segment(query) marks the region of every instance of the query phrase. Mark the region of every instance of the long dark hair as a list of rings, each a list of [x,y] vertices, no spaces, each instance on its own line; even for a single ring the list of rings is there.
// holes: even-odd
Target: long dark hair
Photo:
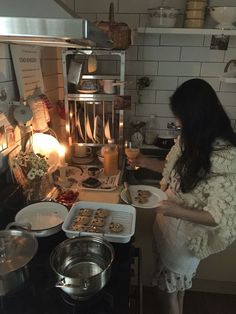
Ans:
[[[211,167],[210,159],[213,148],[213,143],[216,138],[222,138],[228,141],[231,145],[236,146],[236,137],[231,126],[230,120],[223,108],[213,88],[205,81],[201,79],[190,79],[179,86],[170,99],[170,106],[173,113],[180,121],[182,126],[181,131],[181,148],[182,152],[181,157],[176,161],[175,168],[180,177],[180,188],[183,193],[191,191],[198,183],[206,177]]]

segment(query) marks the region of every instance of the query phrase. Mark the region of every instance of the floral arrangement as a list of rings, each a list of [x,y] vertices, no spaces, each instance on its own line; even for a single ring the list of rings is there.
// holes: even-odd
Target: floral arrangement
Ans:
[[[28,151],[26,152],[20,151],[17,156],[14,157],[12,162],[13,172],[17,173],[16,169],[20,170],[21,174],[20,176],[18,175],[19,182],[22,186],[24,190],[30,194],[28,198],[31,198],[33,194],[38,193],[39,195],[40,188],[44,175],[47,173],[49,166],[47,163],[46,157],[40,154],[36,154],[32,151]]]

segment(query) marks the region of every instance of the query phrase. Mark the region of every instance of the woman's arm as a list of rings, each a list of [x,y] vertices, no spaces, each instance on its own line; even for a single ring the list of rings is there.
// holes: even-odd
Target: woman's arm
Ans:
[[[162,173],[163,170],[166,163],[166,160],[160,160],[155,158],[145,157],[144,155],[140,154],[137,158],[133,159],[128,159],[128,163],[133,167],[135,167],[135,166],[144,168],[161,173]]]
[[[209,212],[186,207],[176,203],[169,200],[162,200],[156,210],[157,211],[155,212],[164,214],[166,216],[177,218],[204,225],[211,226],[217,226],[217,224],[212,216]]]

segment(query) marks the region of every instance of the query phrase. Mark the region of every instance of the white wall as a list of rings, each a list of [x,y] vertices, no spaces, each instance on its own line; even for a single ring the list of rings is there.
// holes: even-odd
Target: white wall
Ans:
[[[197,35],[179,35],[139,34],[135,39],[134,45],[129,48],[127,52],[127,57],[126,70],[128,85],[128,93],[132,95],[133,103],[131,115],[132,119],[145,121],[150,114],[156,114],[158,118],[158,128],[162,129],[166,128],[167,122],[172,121],[173,118],[168,105],[169,97],[177,87],[184,81],[193,77],[200,77],[208,81],[216,91],[232,121],[232,124],[235,128],[236,114],[236,103],[235,98],[236,88],[236,84],[225,84],[220,82],[219,78],[222,74],[226,63],[231,59],[236,57],[236,37],[231,37],[227,51],[211,50],[210,45],[211,36]],[[148,25],[147,18],[147,9],[159,5],[161,1],[155,0],[114,0],[115,8],[115,19],[118,21],[123,21],[128,23],[130,27],[135,28]],[[102,0],[98,1],[94,0],[74,0],[74,7],[79,14],[93,21],[100,20],[107,20],[110,0]],[[147,89],[142,91],[141,104],[137,104],[136,83],[139,76],[149,76],[152,81],[151,86]],[[183,16],[186,0],[167,0],[166,5],[172,6],[181,10],[182,18]],[[209,5],[235,5],[235,1],[216,1],[211,0]]]

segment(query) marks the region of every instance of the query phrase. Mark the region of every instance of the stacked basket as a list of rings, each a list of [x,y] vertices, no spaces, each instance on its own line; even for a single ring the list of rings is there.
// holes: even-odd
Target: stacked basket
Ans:
[[[187,0],[186,5],[185,16],[184,23],[184,27],[189,28],[202,28],[204,24],[205,15],[206,11],[207,4],[207,0]]]

